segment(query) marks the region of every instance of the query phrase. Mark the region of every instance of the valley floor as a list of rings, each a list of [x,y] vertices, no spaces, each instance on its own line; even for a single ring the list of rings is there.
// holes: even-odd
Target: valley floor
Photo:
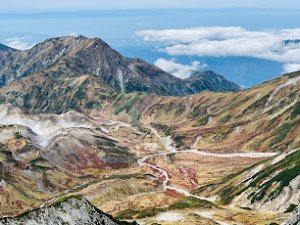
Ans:
[[[142,125],[137,126],[115,121],[105,121],[95,118],[88,118],[79,114],[74,115],[71,113],[59,116],[57,120],[59,124],[53,125],[53,115],[50,123],[47,118],[43,118],[43,125],[48,123],[48,127],[42,127],[42,123],[38,125],[36,117],[30,119],[23,115],[12,121],[9,116],[2,114],[2,121],[6,121],[1,129],[2,144],[11,145],[15,148],[13,155],[18,156],[18,148],[13,145],[13,133],[17,129],[22,136],[22,127],[26,127],[36,134],[26,139],[34,138],[36,145],[49,151],[60,151],[59,155],[53,155],[61,171],[67,171],[64,164],[59,164],[61,155],[68,148],[68,139],[76,137],[73,141],[86,140],[76,147],[86,148],[87,144],[91,139],[102,135],[113,140],[123,147],[128,149],[129,153],[135,154],[137,162],[128,167],[105,169],[85,169],[75,176],[80,178],[61,190],[54,193],[49,191],[43,182],[42,175],[38,176],[29,170],[25,170],[26,180],[37,176],[33,182],[37,187],[37,192],[40,196],[40,209],[53,204],[68,196],[81,195],[88,199],[94,206],[120,219],[135,220],[142,224],[161,224],[165,225],[194,224],[223,224],[227,225],[240,224],[264,224],[274,222],[279,223],[283,221],[284,216],[273,213],[261,213],[233,207],[229,208],[220,206],[215,196],[198,196],[192,192],[199,187],[213,183],[230,174],[234,173],[262,160],[276,155],[276,153],[214,153],[202,151],[197,149],[179,150],[175,148],[172,139],[163,135],[157,130],[150,126]],[[20,155],[18,160],[24,160],[32,154]],[[62,182],[62,175],[58,173],[50,176],[57,176],[58,182]],[[72,173],[79,173],[77,167]],[[117,160],[114,155],[110,160]],[[12,131],[10,124],[15,126]],[[72,143],[70,148],[76,148]],[[63,144],[63,150],[58,147]],[[23,211],[19,209],[18,214]]]

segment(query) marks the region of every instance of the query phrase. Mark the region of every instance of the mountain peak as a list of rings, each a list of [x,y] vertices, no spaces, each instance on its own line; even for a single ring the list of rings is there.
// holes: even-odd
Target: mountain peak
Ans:
[[[37,45],[44,45],[48,43],[58,44],[71,45],[80,45],[84,43],[87,44],[94,44],[105,45],[108,47],[110,46],[100,38],[91,38],[81,35],[78,36],[64,36],[52,38],[50,38],[39,44]],[[85,45],[81,46],[84,47],[84,46]]]
[[[182,80],[142,60],[126,58],[112,48],[105,42],[99,38],[90,38],[83,36],[64,36],[62,37],[50,38],[28,50],[14,53],[11,57],[1,57],[0,64],[4,66],[0,70],[1,86],[14,80],[21,77],[29,76],[35,73],[51,74],[51,76],[75,76],[88,75],[97,76],[102,83],[111,87],[118,92],[143,92],[152,93],[160,95],[171,95],[180,96],[194,94],[204,90],[211,90],[215,91],[222,90],[227,91],[236,90],[236,88],[232,89],[220,88],[215,89],[212,82],[210,87],[190,84],[196,79],[186,80]]]
[[[191,74],[190,78],[195,77],[201,77],[199,76],[203,77],[212,76],[216,76],[224,78],[225,77],[221,75],[216,73],[217,72],[215,72],[211,70],[206,70],[204,71],[195,71]]]
[[[195,71],[191,74],[190,78],[185,79],[185,80],[190,86],[192,88],[207,90],[212,91],[237,91],[241,89],[239,85],[233,82],[227,80],[225,77],[210,70],[206,70],[208,71]]]

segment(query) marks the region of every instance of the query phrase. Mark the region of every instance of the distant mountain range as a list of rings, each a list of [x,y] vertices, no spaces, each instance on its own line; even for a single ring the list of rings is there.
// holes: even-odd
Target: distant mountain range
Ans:
[[[123,56],[111,48],[103,41],[97,38],[90,39],[82,36],[77,37],[63,37],[50,39],[33,47],[32,49],[25,51],[14,51],[8,47],[3,46],[1,49],[6,52],[10,52],[9,56],[0,58],[0,75],[1,81],[0,86],[22,77],[28,76],[35,73],[52,74],[63,76],[77,76],[87,74],[97,76],[101,83],[109,86],[119,92],[141,92],[154,93],[160,95],[175,95],[180,96],[197,93],[204,90],[217,91],[235,91],[240,89],[239,86],[232,83],[223,78],[222,79],[216,74],[210,72],[209,76],[198,75],[202,78],[194,79],[182,80],[140,59],[131,59]]]

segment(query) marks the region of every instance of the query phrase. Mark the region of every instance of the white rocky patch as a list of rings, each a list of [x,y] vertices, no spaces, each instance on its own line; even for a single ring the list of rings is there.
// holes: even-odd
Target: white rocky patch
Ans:
[[[66,225],[64,224],[73,225],[87,225],[93,224],[114,225],[118,225],[118,223],[114,221],[109,217],[103,213],[99,211],[88,202],[85,200],[70,199],[68,201],[55,206],[39,209],[23,215],[20,217],[4,219],[0,219],[0,225]]]
[[[298,205],[298,207],[293,211],[292,215],[287,222],[280,224],[283,225],[299,225],[300,219],[300,205]]]
[[[288,186],[284,187],[282,191],[278,197],[271,201],[265,202],[261,204],[257,204],[256,207],[258,209],[268,211],[283,212],[288,208],[290,204],[296,204],[296,206],[299,202],[300,194],[300,175],[297,176],[297,177],[290,182]]]

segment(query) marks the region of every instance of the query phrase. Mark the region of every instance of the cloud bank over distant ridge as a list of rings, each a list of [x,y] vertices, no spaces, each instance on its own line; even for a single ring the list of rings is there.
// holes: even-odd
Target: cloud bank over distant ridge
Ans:
[[[272,29],[268,30],[247,30],[241,27],[197,27],[199,28],[179,29],[157,30],[146,30],[137,32],[137,35],[142,36],[145,41],[158,42],[162,42],[168,46],[163,48],[163,50],[170,55],[175,56],[185,55],[192,56],[197,56],[228,57],[232,56],[243,57],[251,57],[270,60],[280,62],[285,64],[283,68],[286,72],[291,72],[300,69],[300,28],[294,29],[286,29],[276,30]]]
[[[206,68],[208,66],[205,64],[201,64],[201,62],[199,61],[194,61],[190,64],[192,65],[184,65],[176,62],[175,59],[168,60],[161,58],[159,58],[154,64],[159,67],[165,71],[170,73],[179,78],[184,79],[189,78],[194,71],[202,70]]]
[[[13,38],[9,38],[5,40],[6,42],[5,44],[10,47],[18,50],[25,50],[30,49],[33,45],[30,44],[26,42],[27,37],[11,37]]]

